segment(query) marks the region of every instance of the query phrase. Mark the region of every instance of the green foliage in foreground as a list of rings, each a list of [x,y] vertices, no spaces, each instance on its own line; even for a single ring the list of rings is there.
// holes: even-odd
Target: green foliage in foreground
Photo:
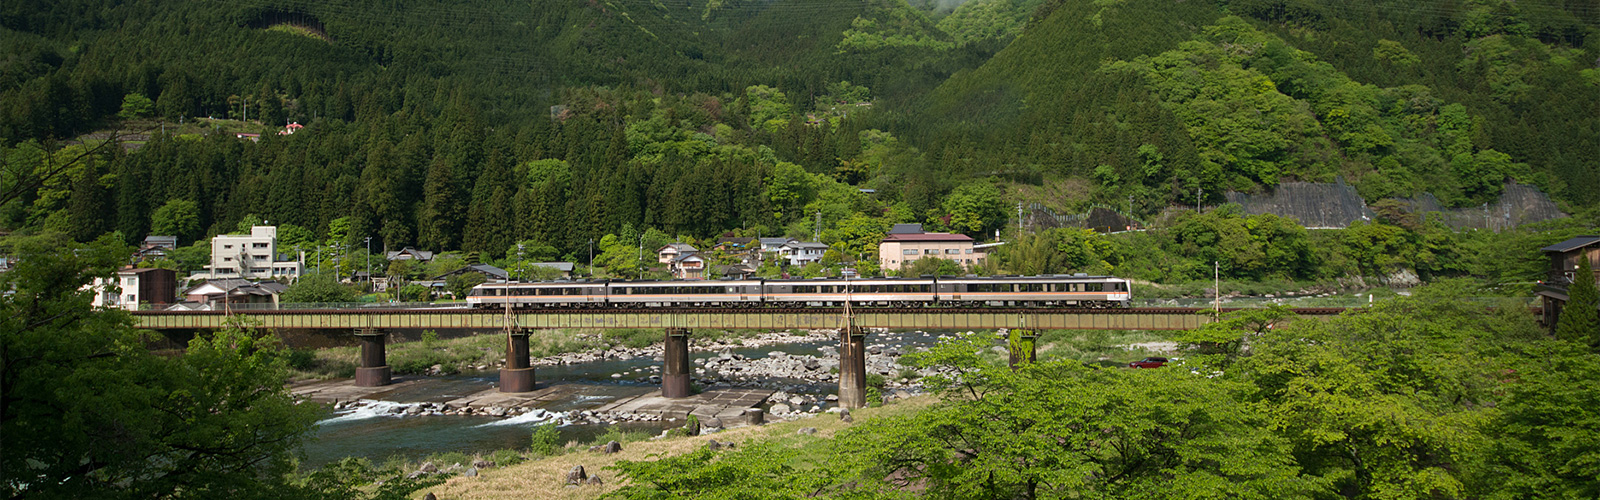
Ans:
[[[317,405],[299,404],[287,394],[289,353],[274,336],[251,328],[248,319],[231,319],[226,329],[192,340],[183,356],[161,357],[148,351],[146,332],[134,329],[126,312],[91,309],[92,291],[83,288],[90,278],[110,276],[130,250],[109,236],[83,248],[60,235],[0,240],[0,246],[19,258],[19,266],[0,276],[0,288],[15,291],[0,297],[0,446],[0,495],[12,498],[399,498],[424,485],[362,463],[348,461],[295,478],[293,455],[321,413]]]
[[[1207,333],[1225,348],[1237,347],[1232,364],[1176,363],[1160,370],[1097,369],[1072,361],[1026,364],[1015,371],[985,355],[998,341],[987,334],[950,338],[928,351],[906,356],[908,364],[949,369],[925,380],[941,401],[917,413],[863,420],[832,439],[810,442],[802,448],[746,446],[730,453],[703,451],[646,462],[620,462],[615,468],[631,480],[611,498],[1064,498],[1109,499],[1154,497],[1426,499],[1441,498],[1595,498],[1600,467],[1600,400],[1590,388],[1600,380],[1600,360],[1585,344],[1549,339],[1518,307],[1492,307],[1462,299],[1479,292],[1460,282],[1447,282],[1419,289],[1416,294],[1326,321],[1293,321],[1274,311],[1229,318]]]

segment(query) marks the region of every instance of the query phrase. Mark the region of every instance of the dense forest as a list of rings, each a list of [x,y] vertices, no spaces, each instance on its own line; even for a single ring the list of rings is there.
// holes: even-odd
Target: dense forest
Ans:
[[[12,1],[0,8],[0,156],[5,160],[0,226],[12,231],[60,231],[84,242],[114,231],[131,244],[153,231],[176,234],[184,246],[257,219],[291,227],[303,240],[466,251],[485,260],[503,257],[520,241],[551,247],[559,257],[583,255],[606,236],[657,231],[675,238],[713,238],[720,234],[812,236],[820,212],[823,238],[842,256],[872,256],[875,238],[895,222],[917,222],[986,239],[1011,224],[1012,203],[1037,200],[1066,210],[1109,205],[1136,217],[1152,217],[1173,206],[1219,203],[1224,190],[1258,191],[1289,180],[1349,182],[1371,203],[1430,192],[1452,207],[1493,201],[1507,180],[1538,185],[1574,213],[1600,204],[1600,85],[1599,10],[1584,2],[1549,0],[1330,1],[978,0],[965,3],[813,0],[774,2],[494,2],[459,4],[406,0],[376,4],[263,0],[221,3]],[[1304,277],[1344,273],[1363,264],[1306,273],[1282,265],[1240,269],[1233,277]],[[288,122],[307,125],[294,135],[278,134]]]

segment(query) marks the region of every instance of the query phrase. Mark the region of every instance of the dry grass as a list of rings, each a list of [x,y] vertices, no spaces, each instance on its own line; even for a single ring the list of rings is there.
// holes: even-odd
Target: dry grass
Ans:
[[[823,414],[817,417],[756,427],[746,426],[706,436],[670,438],[626,444],[622,452],[611,455],[582,451],[527,462],[513,466],[482,471],[478,477],[453,477],[444,484],[414,493],[413,498],[419,498],[431,491],[441,500],[548,499],[594,499],[619,487],[621,483],[615,472],[603,468],[621,460],[650,460],[652,455],[678,455],[702,448],[711,440],[736,442],[743,446],[750,442],[771,441],[786,446],[800,447],[829,438],[851,424],[842,423],[835,414]],[[880,407],[855,411],[856,421],[915,412],[932,403],[935,398],[923,396]],[[576,465],[582,465],[590,476],[599,474],[605,484],[568,488],[565,484],[566,473]],[[817,427],[817,435],[798,435],[797,430],[804,427]]]

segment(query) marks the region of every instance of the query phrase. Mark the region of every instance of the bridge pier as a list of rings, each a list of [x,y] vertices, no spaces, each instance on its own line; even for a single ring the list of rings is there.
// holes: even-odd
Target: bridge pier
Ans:
[[[840,407],[851,409],[867,407],[866,378],[865,361],[866,357],[865,344],[865,332],[859,327],[853,326],[840,331],[840,346],[838,350],[840,358],[838,395]]]
[[[355,385],[362,387],[376,387],[389,385],[391,381],[391,369],[386,362],[385,343],[387,334],[381,330],[373,328],[364,328],[356,331],[356,336],[360,342],[360,366],[356,369],[355,378]]]
[[[1009,365],[1014,372],[1022,364],[1036,362],[1036,341],[1038,337],[1037,332],[1030,330],[1013,329],[1008,332],[1007,340],[1009,355]]]
[[[690,330],[681,328],[666,328],[665,333],[663,358],[664,364],[662,379],[662,396],[666,398],[684,398],[691,396],[690,379],[690,374],[692,370],[688,347]]]
[[[531,367],[529,351],[529,331],[521,329],[510,331],[507,337],[506,356],[506,367],[500,370],[500,383],[499,392],[508,393],[531,392],[535,387],[535,369]]]

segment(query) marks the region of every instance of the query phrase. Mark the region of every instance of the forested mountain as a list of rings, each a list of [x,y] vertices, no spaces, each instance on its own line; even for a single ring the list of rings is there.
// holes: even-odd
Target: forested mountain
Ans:
[[[1505,179],[1537,184],[1574,209],[1600,204],[1600,10],[1588,2],[1557,0],[1227,0],[974,0],[966,3],[889,0],[551,0],[507,2],[245,0],[225,3],[192,1],[20,0],[0,6],[0,142],[7,172],[0,185],[0,227],[10,230],[56,229],[85,241],[114,230],[131,242],[156,229],[193,241],[253,218],[301,227],[317,237],[504,254],[515,242],[534,241],[573,254],[608,235],[656,230],[702,238],[738,228],[754,234],[811,234],[814,213],[823,215],[823,239],[844,255],[875,252],[872,240],[892,223],[916,221],[982,237],[1005,225],[1016,186],[1080,178],[1094,200],[1149,215],[1200,195],[1214,204],[1225,189],[1254,190],[1290,180],[1349,181],[1370,201],[1428,191],[1456,207],[1493,199]],[[104,131],[145,130],[128,149],[94,148]],[[275,134],[291,120],[308,125],[292,137]],[[262,133],[259,142],[238,140],[235,133]]]
[[[1369,200],[1431,191],[1453,205],[1492,200],[1505,178],[1534,183],[1579,206],[1596,203],[1600,177],[1600,75],[1600,54],[1595,37],[1600,11],[1593,3],[1554,1],[1235,0],[1223,2],[1176,2],[1164,0],[1078,1],[1051,1],[1036,13],[1024,34],[980,69],[953,77],[931,97],[925,135],[972,142],[971,157],[1004,157],[1017,169],[1096,178],[1099,197],[1107,202],[1133,196],[1145,210],[1183,199],[1193,204],[1197,187],[1214,203],[1225,189],[1250,189],[1286,180],[1332,181],[1339,177],[1356,185]]]

